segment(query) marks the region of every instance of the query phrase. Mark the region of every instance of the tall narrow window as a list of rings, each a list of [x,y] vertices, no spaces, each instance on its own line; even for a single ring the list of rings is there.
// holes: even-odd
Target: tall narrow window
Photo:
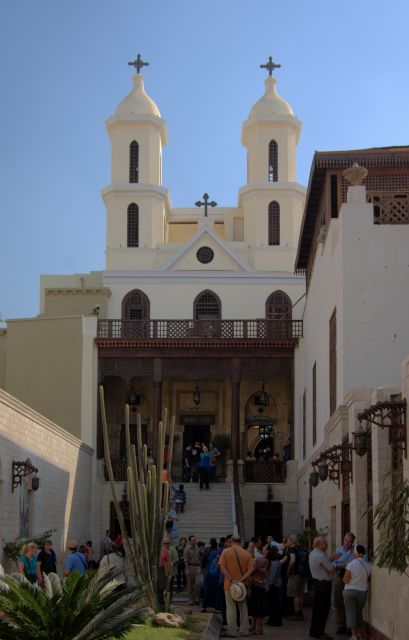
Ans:
[[[269,144],[268,169],[268,182],[278,182],[278,146],[276,140],[271,140]]]
[[[306,457],[306,390],[304,389],[303,397],[302,414],[302,454],[304,460]]]
[[[139,145],[137,141],[132,141],[129,148],[129,183],[139,183]]]
[[[336,315],[336,309],[335,309],[329,321],[329,393],[330,415],[332,415],[336,408],[337,396],[337,338]]]
[[[194,319],[198,320],[211,319],[209,318],[220,319],[221,317],[221,302],[217,295],[206,289],[197,296],[194,302]]]
[[[268,214],[268,245],[273,246],[280,245],[280,206],[277,201],[273,201],[269,203]]]
[[[128,206],[127,213],[127,247],[139,247],[139,209],[138,204],[132,203]]]
[[[312,371],[312,442],[313,448],[316,444],[317,436],[317,400],[316,367],[316,363],[315,361]]]

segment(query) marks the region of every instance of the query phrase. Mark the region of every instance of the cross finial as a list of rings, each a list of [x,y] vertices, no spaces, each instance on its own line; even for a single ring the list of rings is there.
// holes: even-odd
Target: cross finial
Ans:
[[[281,68],[281,64],[276,64],[272,61],[272,57],[270,55],[268,61],[266,64],[262,64],[261,63],[260,68],[264,68],[269,71],[269,76],[273,76],[272,75],[273,70],[277,68]]]
[[[206,192],[203,196],[203,201],[204,202],[200,201],[195,202],[195,206],[199,207],[204,206],[205,208],[204,216],[207,217],[207,214],[208,206],[215,207],[217,206],[217,203],[214,201],[207,202],[209,201],[209,196]]]
[[[142,60],[140,55],[138,52],[137,57],[134,61],[128,62],[128,65],[134,66],[136,68],[137,74],[139,74],[142,67],[145,66],[149,66],[149,63]]]

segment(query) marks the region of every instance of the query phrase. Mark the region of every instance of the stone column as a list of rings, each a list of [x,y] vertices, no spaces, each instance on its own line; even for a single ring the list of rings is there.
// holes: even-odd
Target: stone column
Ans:
[[[155,459],[158,445],[158,435],[159,423],[162,418],[162,360],[161,358],[154,358],[153,365],[153,422],[151,426],[151,440],[152,454]]]
[[[239,358],[233,358],[231,362],[231,443],[231,454],[233,460],[239,460],[241,456],[240,420],[240,393],[241,371],[241,362]]]

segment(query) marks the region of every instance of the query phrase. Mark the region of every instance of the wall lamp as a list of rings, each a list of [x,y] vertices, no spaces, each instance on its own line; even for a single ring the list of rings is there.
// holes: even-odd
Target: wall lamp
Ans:
[[[193,401],[196,406],[200,405],[201,397],[200,391],[198,386],[197,384],[193,393]]]
[[[35,474],[33,478],[31,478],[31,489],[34,491],[38,490],[40,481],[36,474],[38,473],[38,468],[34,466],[28,461],[13,461],[12,466],[12,493],[18,487],[22,485],[23,478],[31,474]]]
[[[349,481],[352,481],[352,445],[349,443],[339,445],[335,445],[322,452],[320,456],[312,463],[314,470],[310,475],[310,486],[317,487],[319,480],[325,481],[327,478],[340,486],[341,477],[347,477]]]
[[[379,402],[357,415],[359,426],[358,430],[352,434],[353,438],[354,449],[359,456],[363,456],[368,452],[370,445],[370,428],[368,425],[372,424],[383,429],[386,428],[389,430],[389,444],[397,446],[405,455],[407,459],[407,438],[406,415],[406,400],[401,401],[391,400],[389,401]],[[361,425],[364,420],[366,423],[366,429]]]

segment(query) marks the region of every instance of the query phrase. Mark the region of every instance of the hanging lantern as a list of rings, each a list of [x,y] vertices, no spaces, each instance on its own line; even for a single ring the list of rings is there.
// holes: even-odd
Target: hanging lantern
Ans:
[[[264,440],[269,438],[271,434],[272,430],[272,426],[270,425],[260,425],[259,428],[259,432],[260,438]]]
[[[361,428],[352,434],[353,438],[353,448],[357,454],[361,457],[368,453],[369,445],[369,432]]]
[[[328,464],[325,462],[321,462],[317,465],[318,469],[318,474],[319,478],[321,481],[325,481],[328,477]]]
[[[310,484],[312,487],[316,487],[318,485],[319,481],[319,475],[317,471],[313,471],[312,473],[311,471],[309,478]]]

